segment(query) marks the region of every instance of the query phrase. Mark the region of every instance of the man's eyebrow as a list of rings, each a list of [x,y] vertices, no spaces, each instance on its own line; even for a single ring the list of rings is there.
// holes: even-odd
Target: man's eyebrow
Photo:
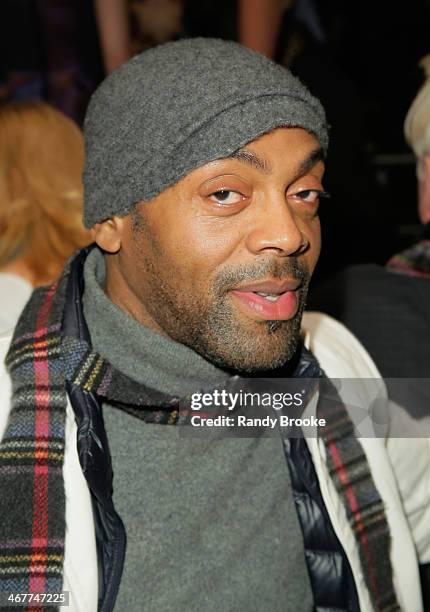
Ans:
[[[266,159],[260,157],[254,153],[248,150],[244,149],[240,149],[233,153],[228,157],[232,158],[251,166],[267,174],[269,174],[272,170],[271,166]]]
[[[299,177],[307,173],[320,161],[325,161],[325,155],[322,147],[318,147],[311,152],[300,164],[298,168],[297,174]]]

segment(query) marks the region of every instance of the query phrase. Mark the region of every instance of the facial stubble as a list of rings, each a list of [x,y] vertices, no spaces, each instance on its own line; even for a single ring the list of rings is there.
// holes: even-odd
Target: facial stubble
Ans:
[[[191,348],[217,367],[247,373],[271,370],[285,365],[295,354],[300,336],[301,319],[305,307],[310,275],[306,266],[296,257],[272,257],[245,266],[225,267],[213,277],[209,290],[193,282],[193,278],[189,277],[181,283],[180,261],[169,262],[168,257],[144,220],[144,215],[140,214],[133,219],[133,234],[139,263],[143,268],[146,285],[143,299],[147,310],[168,337]],[[300,280],[300,286],[297,290],[298,308],[294,316],[286,321],[254,321],[239,314],[228,292],[251,281],[257,281],[264,278],[295,279]]]

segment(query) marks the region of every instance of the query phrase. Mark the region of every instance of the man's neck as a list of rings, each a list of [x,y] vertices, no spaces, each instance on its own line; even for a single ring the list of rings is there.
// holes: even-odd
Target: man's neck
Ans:
[[[103,256],[97,248],[88,255],[84,270],[85,289],[83,298],[84,314],[90,332],[93,348],[109,361],[113,366],[134,380],[157,390],[174,395],[184,395],[194,392],[200,388],[220,383],[228,378],[229,374],[217,368],[191,349],[149,329],[138,321],[132,315],[110,300],[103,289],[105,281],[105,266]]]

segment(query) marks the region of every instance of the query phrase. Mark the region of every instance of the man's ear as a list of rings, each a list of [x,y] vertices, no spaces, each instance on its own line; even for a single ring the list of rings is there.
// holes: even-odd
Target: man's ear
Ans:
[[[112,217],[100,223],[95,224],[91,231],[94,240],[101,249],[108,253],[115,254],[121,249],[122,240],[124,229],[124,217]]]

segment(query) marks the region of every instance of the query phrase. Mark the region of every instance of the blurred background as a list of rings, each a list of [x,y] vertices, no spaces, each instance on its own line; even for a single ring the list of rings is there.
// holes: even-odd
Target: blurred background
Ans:
[[[389,257],[415,241],[421,229],[417,214],[417,186],[414,155],[405,142],[402,129],[405,115],[424,78],[417,62],[430,51],[430,0],[410,0],[405,4],[388,0],[359,1],[324,0],[2,0],[0,7],[0,104],[19,101],[44,100],[60,110],[81,126],[90,95],[107,73],[136,53],[156,44],[186,36],[210,36],[238,40],[269,55],[292,70],[324,104],[331,127],[331,147],[327,165],[326,188],[333,196],[322,205],[323,251],[316,278],[317,283],[335,270],[353,263],[374,262],[384,264]]]

